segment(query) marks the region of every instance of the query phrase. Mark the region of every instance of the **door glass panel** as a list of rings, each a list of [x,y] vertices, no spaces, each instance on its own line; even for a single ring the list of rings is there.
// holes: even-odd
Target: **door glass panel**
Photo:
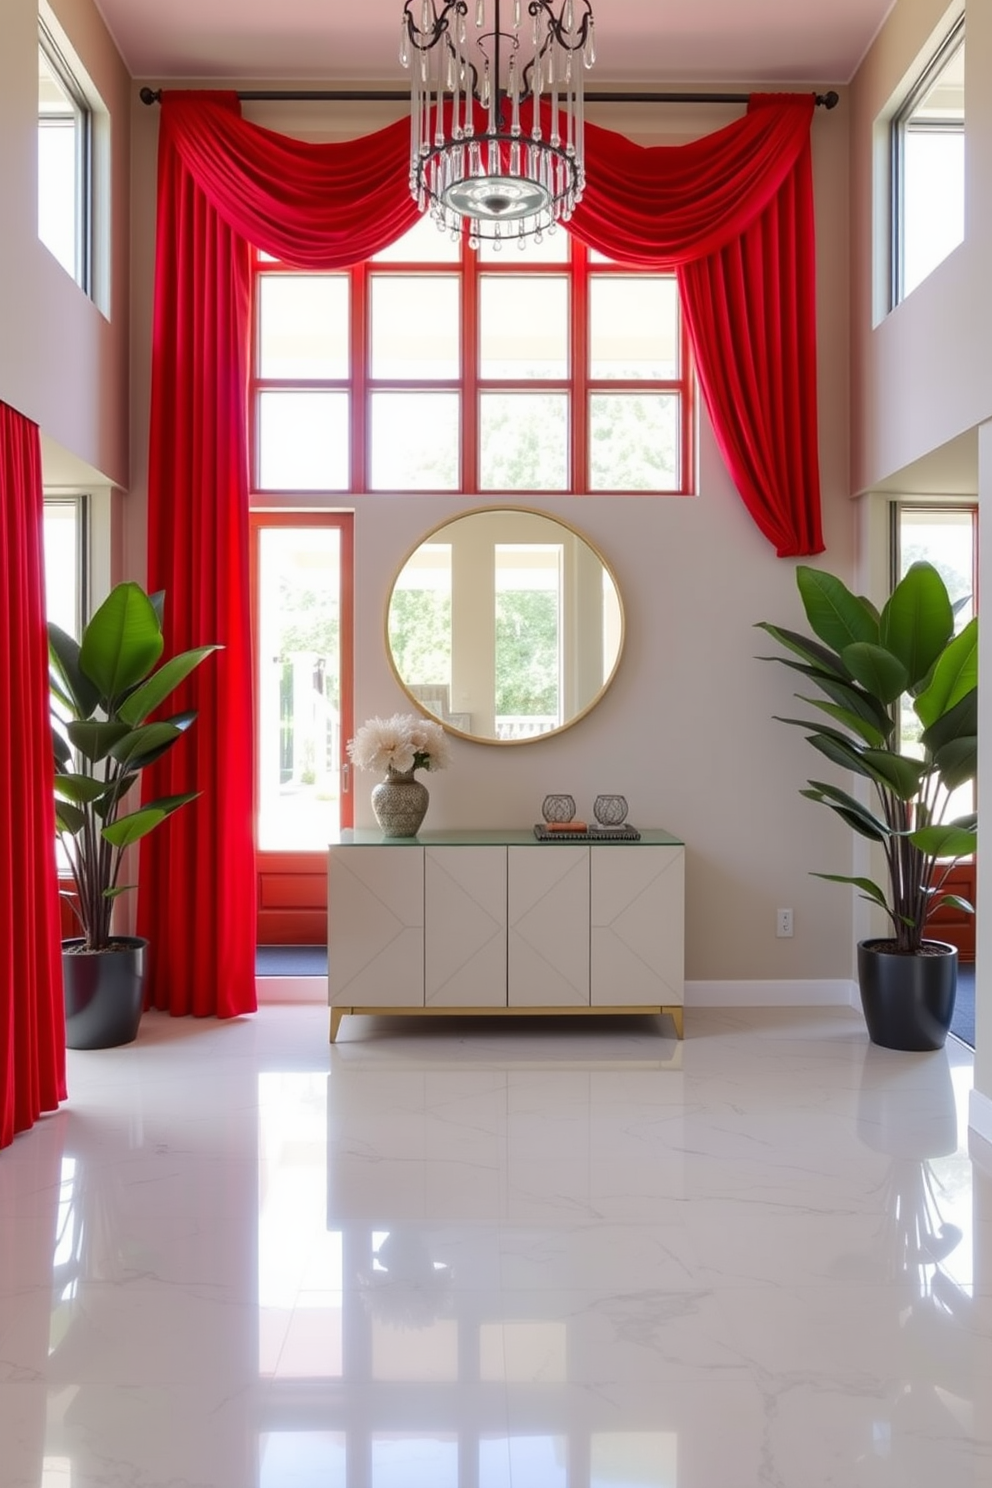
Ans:
[[[561,725],[561,639],[560,630],[562,551],[559,545],[525,544],[497,544],[495,550],[495,697],[496,732],[500,739],[514,739],[544,733]]]
[[[340,532],[334,526],[261,527],[258,532],[258,847],[264,851],[322,851],[340,828],[341,690],[341,653]]]

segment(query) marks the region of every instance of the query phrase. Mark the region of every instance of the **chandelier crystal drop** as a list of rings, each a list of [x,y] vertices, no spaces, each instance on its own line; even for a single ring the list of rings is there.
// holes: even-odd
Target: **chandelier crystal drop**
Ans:
[[[428,210],[440,228],[457,237],[467,219],[470,244],[539,241],[544,232],[569,219],[585,188],[583,75],[595,60],[594,24],[590,0],[405,0],[401,26],[400,61],[411,70],[411,193],[423,212]]]

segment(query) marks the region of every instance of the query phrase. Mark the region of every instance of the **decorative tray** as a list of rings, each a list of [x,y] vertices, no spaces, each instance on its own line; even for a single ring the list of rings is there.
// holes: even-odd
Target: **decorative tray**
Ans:
[[[628,824],[609,827],[591,826],[582,831],[551,831],[544,823],[535,823],[533,829],[535,837],[539,842],[627,841],[639,841],[641,834],[636,828]]]

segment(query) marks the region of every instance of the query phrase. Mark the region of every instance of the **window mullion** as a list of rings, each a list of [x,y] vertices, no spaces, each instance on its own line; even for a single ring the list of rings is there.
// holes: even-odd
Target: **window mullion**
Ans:
[[[480,485],[479,454],[479,426],[480,420],[479,389],[479,273],[477,253],[468,247],[467,236],[463,233],[461,248],[461,353],[462,357],[461,378],[461,413],[460,486],[463,493],[476,493]]]
[[[369,315],[370,277],[367,263],[358,263],[349,272],[351,290],[350,297],[349,355],[351,376],[350,401],[351,454],[350,461],[350,484],[352,493],[366,493],[369,489],[369,470],[370,466],[369,433],[371,426],[370,356]]]
[[[571,473],[570,490],[574,493],[587,493],[589,489],[589,340],[588,332],[590,311],[589,298],[588,248],[571,237],[570,328],[569,354],[571,454],[570,469]]]

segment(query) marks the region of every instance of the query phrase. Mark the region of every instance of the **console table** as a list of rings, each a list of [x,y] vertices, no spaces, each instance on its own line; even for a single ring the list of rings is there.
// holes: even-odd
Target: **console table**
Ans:
[[[664,830],[642,831],[639,841],[538,842],[531,831],[424,832],[411,839],[384,838],[377,830],[346,830],[329,850],[328,921],[328,990],[331,1042],[346,1014],[478,1015],[668,1013],[683,1038],[684,972],[684,845]]]

